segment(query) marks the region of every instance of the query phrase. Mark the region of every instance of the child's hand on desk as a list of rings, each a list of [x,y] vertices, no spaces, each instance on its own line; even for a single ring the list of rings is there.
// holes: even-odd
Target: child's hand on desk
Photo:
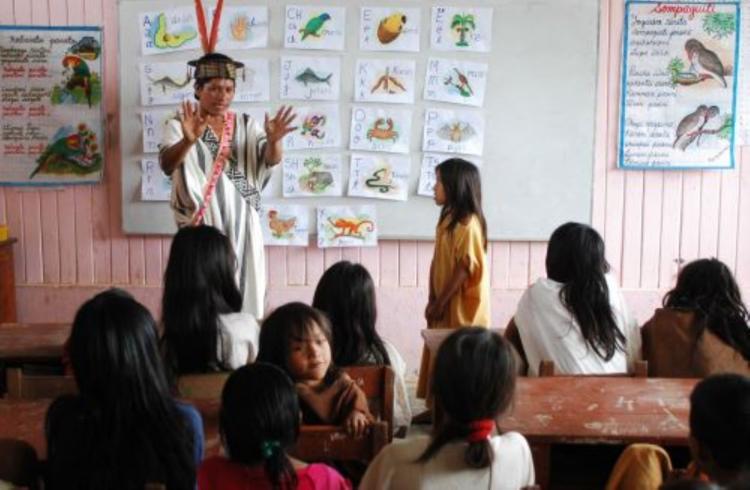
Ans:
[[[345,430],[349,435],[357,438],[362,437],[368,429],[370,425],[370,420],[365,414],[357,410],[353,410],[344,423]]]

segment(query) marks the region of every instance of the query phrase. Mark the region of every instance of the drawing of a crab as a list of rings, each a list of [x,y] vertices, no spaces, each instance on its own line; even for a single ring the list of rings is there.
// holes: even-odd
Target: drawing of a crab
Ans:
[[[366,135],[368,140],[376,139],[381,140],[391,140],[394,142],[398,139],[399,133],[393,129],[395,124],[391,118],[383,119],[385,118],[378,118],[374,123],[372,127],[368,130]]]

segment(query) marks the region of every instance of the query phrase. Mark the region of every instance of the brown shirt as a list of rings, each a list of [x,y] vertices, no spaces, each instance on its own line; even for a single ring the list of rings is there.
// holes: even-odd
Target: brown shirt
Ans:
[[[369,411],[366,395],[347,374],[343,373],[330,385],[318,390],[301,383],[296,384],[297,392],[302,403],[303,421],[309,424],[327,424],[338,425],[344,422],[353,410],[361,411],[371,419],[372,417]]]
[[[727,372],[750,375],[750,362],[743,358],[742,354],[724,342],[707,328],[696,343],[698,328],[694,312],[690,310],[667,308],[660,308],[655,311],[654,316],[641,328],[643,355],[648,362],[649,375],[653,377],[664,377],[683,378],[694,377],[701,378],[714,374]]]

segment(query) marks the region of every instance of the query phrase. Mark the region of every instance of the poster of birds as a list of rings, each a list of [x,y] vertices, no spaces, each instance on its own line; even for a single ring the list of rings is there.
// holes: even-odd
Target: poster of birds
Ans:
[[[102,37],[100,28],[90,27],[57,28],[53,27],[0,26],[0,51],[4,54],[0,60],[3,127],[0,133],[0,182],[19,184],[51,184],[96,182],[101,179],[103,165],[102,96],[103,92],[102,69]]]
[[[737,96],[739,5],[735,3],[680,3],[640,2],[627,4],[625,22],[627,34],[623,55],[619,167],[640,169],[734,168],[734,149]]]
[[[361,7],[360,12],[359,48],[364,51],[391,51],[418,52],[420,48],[420,26],[421,16],[419,8],[384,7]]]
[[[484,126],[484,117],[480,112],[467,110],[435,109],[427,109],[424,116],[423,145],[423,151],[428,152],[458,153],[479,156],[483,154]]]
[[[350,160],[350,169],[348,195],[352,196],[379,199],[406,201],[408,197],[411,160],[409,156],[384,155],[353,153]]]
[[[317,244],[319,248],[338,247],[354,247],[377,246],[377,230],[376,207],[372,205],[360,205],[358,206],[326,206],[317,208]]]
[[[260,215],[264,241],[265,245],[284,246],[301,246],[306,247],[309,243],[309,215],[307,207],[299,205],[293,205],[272,203],[262,205]]]
[[[442,51],[460,51],[489,52],[491,47],[493,8],[474,8],[435,6],[432,10],[432,18],[430,28],[431,49]]]
[[[349,149],[358,150],[385,152],[408,154],[410,149],[410,144],[412,113],[411,109],[378,108],[366,106],[353,106],[352,111]]]
[[[356,102],[379,102],[409,104],[413,104],[415,97],[415,83],[416,63],[412,60],[362,58],[357,60],[354,72],[354,97]]]
[[[200,44],[196,21],[196,10],[191,6],[186,6],[141,13],[138,20],[141,34],[141,54],[146,55],[160,54],[188,50],[200,49]]]
[[[282,56],[280,64],[280,99],[315,100],[329,100],[334,101],[339,99],[341,80],[341,59],[336,57],[287,56]]]
[[[425,77],[424,99],[479,107],[483,107],[486,83],[488,76],[488,64],[450,59],[432,58],[428,59]]]
[[[322,5],[305,6],[287,5],[285,13],[284,47],[298,49],[335,50],[343,51],[345,42],[345,27],[346,23],[345,8]]]
[[[314,152],[300,154],[285,154],[282,161],[282,193],[284,197],[309,197],[342,196],[342,156],[338,154],[330,154]]]

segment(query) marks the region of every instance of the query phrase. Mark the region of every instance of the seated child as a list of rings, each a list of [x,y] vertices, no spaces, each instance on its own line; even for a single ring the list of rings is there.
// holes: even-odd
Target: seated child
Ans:
[[[497,427],[497,420],[511,404],[515,386],[515,368],[510,346],[501,336],[484,328],[467,328],[456,331],[445,340],[438,350],[432,381],[432,392],[436,409],[439,415],[432,436],[419,436],[392,443],[384,448],[370,465],[361,483],[360,489],[430,489],[467,488],[517,489],[534,484],[535,475],[530,447],[522,435],[515,432],[501,434]]]
[[[394,428],[407,428],[411,421],[411,410],[405,382],[406,365],[402,357],[393,344],[381,338],[376,329],[377,313],[374,283],[371,276],[364,266],[346,261],[339,261],[325,271],[318,283],[313,297],[313,307],[327,314],[332,326],[332,346],[333,364],[340,366],[367,365],[389,365],[395,373],[394,388]]]
[[[253,361],[257,353],[259,330],[258,322],[251,314],[242,312],[243,297],[236,283],[236,261],[230,240],[214,227],[202,225],[181,228],[174,236],[165,273],[162,306],[163,336],[161,342],[167,366],[175,377],[184,374],[231,370]]]
[[[220,416],[220,432],[227,456],[212,457],[204,461],[198,472],[198,482],[200,490],[247,490],[288,488],[302,490],[340,490],[351,489],[350,483],[333,469],[323,464],[307,464],[289,457],[285,451],[296,442],[300,429],[299,406],[294,387],[288,376],[278,367],[264,363],[254,363],[240,368],[231,374],[223,389]]]
[[[82,305],[75,316],[70,339],[70,358],[79,394],[60,396],[50,406],[46,415],[47,465],[48,474],[45,488],[52,489],[143,489],[149,483],[161,483],[171,490],[194,490],[197,464],[203,459],[203,428],[200,415],[194,407],[173,399],[158,349],[156,325],[148,310],[123,291],[111,289],[97,295]]]
[[[594,228],[578,223],[566,223],[556,229],[550,237],[546,258],[547,278],[541,278],[526,290],[506,331],[506,337],[510,340],[520,337],[520,341],[513,344],[527,361],[529,376],[537,376],[540,360],[552,360],[559,374],[590,374],[623,373],[632,370],[634,362],[640,358],[640,334],[637,323],[630,317],[623,297],[613,278],[608,274],[609,266],[605,258],[604,242]]]
[[[350,435],[362,436],[374,419],[369,411],[366,396],[350,377],[336,367],[331,360],[330,335],[330,325],[324,313],[302,303],[289,303],[276,309],[265,320],[261,329],[258,357],[257,361],[270,363],[281,367],[293,380],[300,399],[304,423],[342,425]]]
[[[750,317],[741,297],[739,289],[729,269],[718,259],[699,259],[688,264],[680,271],[676,286],[665,295],[663,302],[664,307],[656,310],[653,317],[642,327],[643,349],[644,359],[648,360],[649,374],[658,377],[702,377],[721,372],[733,372],[750,376]]]

